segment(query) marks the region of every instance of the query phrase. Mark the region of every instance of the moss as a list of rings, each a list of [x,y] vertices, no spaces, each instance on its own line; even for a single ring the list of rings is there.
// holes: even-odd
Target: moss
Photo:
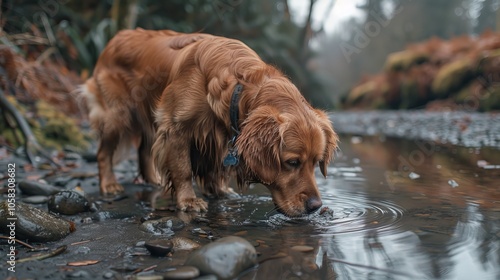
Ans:
[[[439,70],[437,74],[432,83],[432,89],[435,94],[442,98],[449,96],[451,93],[461,89],[463,86],[468,84],[471,79],[476,75],[475,71],[471,65],[471,61],[468,59],[460,59],[444,66]]]
[[[486,89],[486,92],[482,98],[481,98],[479,103],[481,111],[485,111],[500,110],[500,87],[496,86],[493,86]]]
[[[370,95],[375,91],[376,87],[376,83],[374,81],[370,81],[357,86],[351,90],[347,98],[346,103],[349,105],[354,105],[360,103],[365,97]]]
[[[69,145],[80,148],[83,150],[87,148],[88,144],[88,136],[83,133],[75,120],[67,116],[63,113],[47,103],[43,101],[38,101],[34,109],[31,109],[26,106],[19,103],[12,97],[8,97],[9,101],[13,104],[26,119],[35,137],[43,147],[61,150],[64,146]],[[16,134],[21,141],[25,141],[19,129],[9,129],[5,126],[5,122],[1,121],[0,124],[1,137],[8,143],[12,145],[21,144],[16,142]]]
[[[37,134],[42,145],[60,150],[63,146],[68,145],[76,147],[86,148],[88,144],[86,137],[78,125],[75,120],[58,111],[54,107],[43,101],[39,101],[36,107],[40,122],[42,124],[40,130]]]
[[[384,67],[386,71],[404,71],[408,70],[411,66],[419,64],[428,61],[429,57],[424,53],[407,50],[406,51],[396,52],[389,55],[386,60]]]

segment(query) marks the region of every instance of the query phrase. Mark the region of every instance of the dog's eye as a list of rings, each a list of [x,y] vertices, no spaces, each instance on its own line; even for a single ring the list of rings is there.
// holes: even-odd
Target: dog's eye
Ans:
[[[300,165],[300,161],[296,159],[290,159],[292,160],[287,160],[286,162],[290,167],[295,168],[299,167]]]

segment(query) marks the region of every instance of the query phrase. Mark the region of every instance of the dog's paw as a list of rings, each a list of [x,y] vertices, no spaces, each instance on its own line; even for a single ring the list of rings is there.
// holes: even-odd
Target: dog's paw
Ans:
[[[231,199],[236,199],[241,198],[241,195],[235,191],[234,190],[233,188],[229,187],[227,187],[224,191],[224,197]]]
[[[208,209],[208,204],[203,199],[199,198],[188,198],[177,202],[177,208],[181,210],[181,211],[190,212],[190,211],[197,212],[206,212]]]
[[[106,195],[110,195],[119,194],[124,192],[124,190],[123,186],[117,183],[110,183],[101,188],[101,194]]]

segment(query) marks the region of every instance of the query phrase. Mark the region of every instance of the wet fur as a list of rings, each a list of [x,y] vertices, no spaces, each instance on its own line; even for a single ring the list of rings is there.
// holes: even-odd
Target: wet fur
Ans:
[[[149,31],[138,29],[122,31],[112,39],[101,55],[93,74],[82,89],[90,109],[89,115],[93,127],[100,136],[98,162],[101,190],[103,194],[120,192],[124,189],[117,183],[112,171],[114,150],[122,143],[134,141],[139,143],[140,171],[145,180],[174,190],[178,208],[187,211],[202,211],[207,209],[207,203],[195,195],[192,184],[192,177],[196,179],[205,194],[221,196],[232,192],[228,185],[230,176],[235,175],[240,186],[253,182],[261,182],[268,187],[279,210],[290,216],[302,215],[307,212],[308,202],[321,199],[314,177],[314,167],[318,162],[322,173],[326,176],[327,166],[332,158],[338,139],[326,114],[311,107],[292,83],[277,69],[263,62],[255,52],[239,41],[205,34],[184,34],[171,31]],[[222,160],[228,154],[229,140],[233,135],[230,126],[229,105],[233,89],[238,83],[243,85],[239,108],[240,134],[235,145],[240,157],[240,164],[232,168],[223,167]],[[294,167],[289,164],[291,158],[300,160],[300,167]]]

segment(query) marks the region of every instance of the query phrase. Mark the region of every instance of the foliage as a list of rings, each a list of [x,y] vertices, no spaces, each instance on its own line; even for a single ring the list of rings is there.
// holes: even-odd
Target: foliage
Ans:
[[[7,34],[32,32],[41,37],[56,38],[49,43],[57,48],[58,52],[69,64],[71,68],[83,73],[84,77],[91,72],[101,51],[112,36],[120,29],[140,27],[147,29],[171,29],[181,32],[204,32],[239,39],[246,43],[260,55],[267,62],[275,65],[290,77],[308,99],[317,105],[329,108],[332,104],[326,94],[323,82],[315,72],[308,68],[311,59],[314,55],[309,46],[309,42],[314,32],[308,23],[304,26],[300,26],[290,18],[287,0],[218,0],[214,1],[194,0],[176,0],[164,1],[142,0],[118,0],[98,1],[54,0],[52,6],[47,6],[44,1],[30,0],[17,1],[15,6],[11,0],[6,5],[6,21],[3,27]],[[30,52],[29,48],[24,50],[25,54]],[[315,1],[311,0],[311,9]]]

